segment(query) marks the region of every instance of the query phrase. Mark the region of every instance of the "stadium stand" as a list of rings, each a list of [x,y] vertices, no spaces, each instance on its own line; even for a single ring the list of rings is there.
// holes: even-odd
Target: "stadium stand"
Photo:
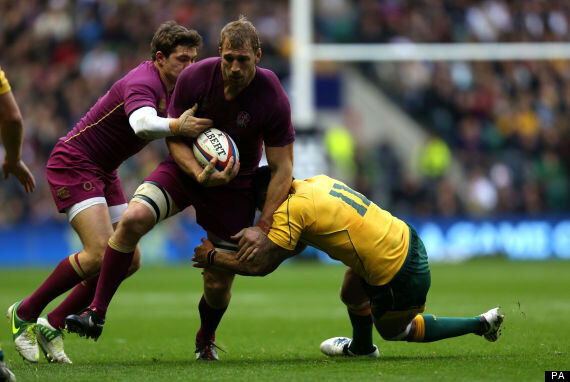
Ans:
[[[369,187],[386,187],[381,203],[396,214],[433,215],[567,212],[570,208],[570,126],[570,66],[560,61],[464,62],[361,63],[358,68],[397,104],[429,131],[430,140],[421,154],[421,178],[412,180],[401,171],[402,157],[391,145],[381,144],[356,151],[357,175],[354,185],[366,194],[373,195]],[[69,130],[110,84],[136,63],[145,58],[153,27],[170,18],[196,29],[205,37],[202,58],[217,54],[217,32],[224,23],[239,14],[245,14],[259,27],[264,53],[263,64],[276,72],[285,83],[289,74],[289,17],[287,1],[142,1],[100,2],[84,0],[16,1],[0,2],[0,64],[8,76],[24,117],[25,131],[24,156],[38,182],[37,190],[27,198],[14,180],[0,182],[0,227],[25,222],[42,223],[65,218],[55,210],[45,182],[44,171],[46,160],[57,139]],[[383,0],[315,1],[315,40],[319,42],[542,42],[569,41],[570,6],[566,2],[441,0],[407,2]],[[162,142],[156,142],[121,168],[122,184],[128,194],[165,154]],[[450,156],[459,163],[464,177],[454,177],[446,163]],[[376,158],[372,163],[362,158]]]

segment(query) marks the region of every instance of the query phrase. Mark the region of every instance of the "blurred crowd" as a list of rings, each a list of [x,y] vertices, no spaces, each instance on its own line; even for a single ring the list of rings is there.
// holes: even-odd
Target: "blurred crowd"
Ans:
[[[570,67],[566,61],[458,62],[418,62],[361,64],[360,69],[409,114],[430,131],[428,139],[414,158],[421,176],[413,177],[402,168],[402,162],[394,148],[384,144],[355,152],[363,154],[355,158],[358,165],[356,187],[370,195],[378,195],[375,200],[398,214],[412,214],[453,216],[458,214],[477,215],[522,213],[531,214],[568,212],[570,208]],[[316,39],[324,43],[360,42],[414,42],[418,43],[451,42],[570,42],[570,3],[562,0],[488,1],[455,0],[393,1],[362,0],[353,2],[337,0],[318,2],[316,18]]]
[[[380,187],[382,205],[399,213],[452,215],[460,213],[477,214],[520,212],[537,213],[569,210],[570,131],[566,122],[570,116],[570,68],[566,62],[541,61],[515,62],[423,62],[368,64],[359,66],[383,91],[429,130],[430,136],[418,158],[421,177],[413,178],[406,174],[399,153],[386,144],[364,150],[365,156],[357,157],[357,187],[371,195]],[[0,227],[26,221],[41,222],[66,218],[56,211],[45,181],[44,165],[58,138],[66,134],[112,83],[143,60],[150,59],[150,41],[158,24],[171,19],[199,31],[205,40],[199,58],[217,55],[217,37],[222,26],[239,15],[245,14],[259,29],[263,50],[262,66],[272,69],[285,83],[289,74],[289,5],[287,0],[247,0],[237,1],[123,0],[119,1],[87,0],[7,0],[0,3],[0,65],[7,75],[24,117],[25,129],[24,159],[36,176],[38,188],[32,195],[25,195],[14,179],[0,183]],[[439,0],[411,1],[391,0],[315,0],[315,42],[422,42],[569,41],[570,3],[563,1],[528,0],[504,1]],[[124,188],[127,196],[166,154],[164,143],[159,141],[152,144],[120,168]],[[456,176],[453,169],[458,167],[464,176]]]
[[[39,186],[32,194],[26,196],[15,178],[0,182],[0,227],[28,221],[41,222],[66,218],[57,212],[45,180],[45,166],[48,157],[58,138],[65,135],[82,117],[87,110],[107,91],[111,84],[142,61],[150,59],[150,42],[157,27],[169,19],[198,31],[203,37],[203,47],[198,58],[218,55],[217,42],[221,28],[228,22],[243,14],[255,23],[263,43],[263,66],[268,67],[281,76],[288,73],[287,53],[283,51],[289,45],[284,41],[288,34],[288,1],[225,1],[135,0],[113,1],[81,0],[9,0],[0,2],[0,65],[8,77],[24,118],[25,138],[23,153],[24,159],[36,177]],[[127,196],[134,191],[142,179],[165,157],[166,149],[163,141],[153,143],[123,165],[119,171]],[[5,157],[1,145],[0,156]]]

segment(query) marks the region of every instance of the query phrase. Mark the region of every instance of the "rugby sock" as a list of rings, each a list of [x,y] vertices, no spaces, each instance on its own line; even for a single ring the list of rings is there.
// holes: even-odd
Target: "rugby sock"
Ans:
[[[30,322],[35,322],[42,311],[51,301],[83,280],[84,276],[80,275],[81,270],[77,262],[77,253],[61,261],[40,287],[30,296],[24,300],[19,306],[16,313],[20,319]]]
[[[349,348],[350,351],[355,354],[367,354],[373,351],[373,322],[370,310],[370,308],[361,311],[355,312],[348,310],[349,317],[353,328],[353,335],[351,344]]]
[[[453,337],[455,337],[471,333],[478,334],[482,331],[483,324],[479,316],[471,318],[457,318],[437,317],[433,315],[417,315],[414,319],[417,327],[408,340],[411,342],[431,342]]]
[[[205,298],[203,294],[199,304],[199,311],[201,323],[201,326],[196,336],[196,341],[200,343],[214,342],[215,338],[215,332],[227,308],[227,307],[220,309],[215,309],[208,305]]]
[[[131,250],[121,251],[116,244],[109,240],[105,253],[94,298],[90,306],[96,310],[101,319],[105,319],[107,309],[114,295],[122,281],[127,277],[129,267],[132,261],[135,247]]]
[[[51,312],[47,316],[48,321],[54,328],[61,329],[65,327],[65,317],[71,314],[80,312],[85,309],[94,298],[97,282],[99,274],[79,283],[65,299]]]

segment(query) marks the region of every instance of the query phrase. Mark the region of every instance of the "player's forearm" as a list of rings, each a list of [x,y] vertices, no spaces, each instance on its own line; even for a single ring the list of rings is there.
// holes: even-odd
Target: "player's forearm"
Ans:
[[[267,233],[272,223],[272,216],[275,211],[286,198],[291,187],[292,173],[292,165],[285,163],[276,168],[275,172],[270,181],[268,187],[266,199],[262,212],[261,212],[259,221],[264,225],[261,228]]]
[[[0,95],[0,132],[2,140],[6,153],[5,160],[9,162],[18,162],[21,158],[21,150],[23,139],[23,120],[19,108],[11,91]]]
[[[216,251],[210,258],[210,262],[208,265],[215,268],[233,272],[234,273],[246,276],[264,276],[272,271],[275,267],[271,268],[270,264],[257,261],[247,262],[240,262],[236,257],[236,252],[220,252]]]
[[[5,148],[5,160],[8,162],[17,162],[21,160],[22,152],[23,132],[23,128],[21,120],[20,121],[14,120],[9,121],[1,122],[0,126],[2,139],[3,144]]]
[[[190,146],[183,139],[179,138],[168,138],[166,141],[170,152],[173,158],[177,164],[186,174],[190,175],[193,179],[197,180],[197,174],[201,174],[202,168],[196,159]]]

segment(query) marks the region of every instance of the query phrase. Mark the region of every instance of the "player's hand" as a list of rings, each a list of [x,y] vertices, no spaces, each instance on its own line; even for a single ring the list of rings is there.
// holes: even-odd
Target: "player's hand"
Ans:
[[[192,266],[199,268],[205,268],[208,264],[208,252],[215,248],[212,242],[204,238],[201,239],[202,244],[194,248],[194,256],[191,260],[195,262]]]
[[[34,177],[28,168],[22,160],[16,161],[9,161],[5,159],[2,165],[3,178],[6,180],[11,173],[15,176],[25,189],[26,192],[31,192],[36,188],[36,183]]]
[[[246,262],[251,261],[254,259],[257,252],[263,241],[266,237],[266,234],[259,227],[256,226],[243,229],[235,235],[231,237],[234,240],[239,240],[238,245],[239,248],[236,257],[240,262]]]
[[[213,120],[206,118],[201,118],[193,117],[198,107],[196,103],[193,107],[187,110],[172,124],[171,128],[171,132],[175,135],[177,135],[194,138],[198,136],[201,132],[213,125]]]
[[[224,185],[228,183],[236,177],[238,173],[240,168],[240,164],[239,159],[235,161],[235,157],[230,158],[228,164],[224,170],[220,171],[215,168],[217,162],[217,158],[215,156],[209,163],[202,171],[201,173],[196,176],[197,182],[206,187],[212,187]]]

